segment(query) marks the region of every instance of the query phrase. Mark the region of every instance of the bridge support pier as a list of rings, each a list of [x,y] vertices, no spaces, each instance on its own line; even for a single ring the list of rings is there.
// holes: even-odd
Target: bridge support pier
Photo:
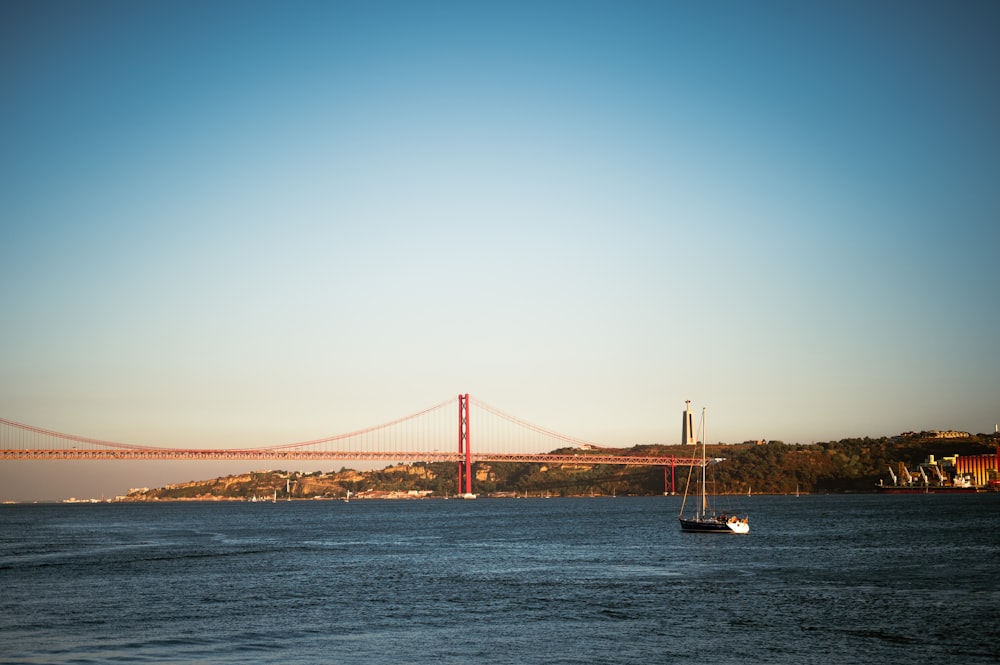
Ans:
[[[464,459],[458,462],[458,473],[457,494],[460,496],[472,494],[472,481],[471,448],[469,426],[469,394],[460,395],[458,397],[458,451],[460,455],[464,455]]]
[[[670,476],[668,481],[667,472],[667,466],[664,466],[664,495],[673,495],[676,493],[675,478],[675,470],[676,464],[675,459],[671,457],[671,462],[669,467],[670,471]]]

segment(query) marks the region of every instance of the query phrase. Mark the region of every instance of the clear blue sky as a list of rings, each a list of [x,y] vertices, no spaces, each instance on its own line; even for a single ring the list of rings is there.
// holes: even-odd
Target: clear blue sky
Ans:
[[[924,429],[991,431],[1000,417],[1000,39],[1000,7],[994,2],[316,2],[170,2],[3,2],[0,9],[0,416],[59,431],[139,444],[190,446],[264,445],[321,437],[384,422],[466,392],[533,423],[612,446],[676,441],[685,398],[712,412],[712,439],[807,442]],[[87,470],[114,494],[144,479],[104,466]],[[0,468],[7,492],[32,469],[26,462]]]

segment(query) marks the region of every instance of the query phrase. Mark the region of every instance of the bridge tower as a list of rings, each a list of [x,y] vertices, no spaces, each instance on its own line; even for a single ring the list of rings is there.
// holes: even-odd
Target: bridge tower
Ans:
[[[461,495],[472,496],[472,480],[471,447],[469,425],[469,394],[459,394],[458,399],[458,451],[460,455],[464,455],[464,460],[458,461],[458,482],[457,493]]]

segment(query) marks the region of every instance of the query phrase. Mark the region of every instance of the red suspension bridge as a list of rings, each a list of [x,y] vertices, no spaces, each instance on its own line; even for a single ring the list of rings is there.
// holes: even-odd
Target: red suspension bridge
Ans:
[[[0,418],[0,460],[32,459],[65,460],[379,460],[389,461],[456,462],[459,493],[472,494],[472,464],[479,462],[514,462],[601,465],[663,466],[666,484],[672,492],[675,466],[701,466],[701,458],[668,456],[647,456],[632,454],[626,449],[604,447],[559,433],[527,422],[464,394],[458,396],[457,420],[454,400],[450,399],[407,416],[368,428],[313,440],[251,448],[175,448],[121,443],[57,432]],[[666,476],[668,466],[672,472],[669,480]],[[473,424],[476,444],[473,450]],[[579,452],[564,452],[567,447]]]

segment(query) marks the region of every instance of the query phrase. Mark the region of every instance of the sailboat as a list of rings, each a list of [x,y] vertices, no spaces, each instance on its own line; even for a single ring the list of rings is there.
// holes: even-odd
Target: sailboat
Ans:
[[[706,487],[706,470],[707,466],[706,445],[707,437],[705,419],[705,409],[702,410],[702,438],[701,493],[693,515],[685,518],[684,511],[688,496],[686,487],[679,517],[682,532],[721,533],[748,534],[749,530],[748,517],[743,518],[714,511],[709,505]]]

